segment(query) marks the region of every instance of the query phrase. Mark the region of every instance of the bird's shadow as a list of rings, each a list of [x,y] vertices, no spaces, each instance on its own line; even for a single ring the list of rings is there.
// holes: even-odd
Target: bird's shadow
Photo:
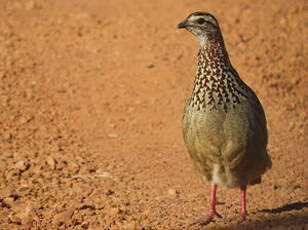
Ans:
[[[264,209],[257,212],[264,213],[269,213],[273,215],[268,215],[263,217],[246,221],[239,223],[231,223],[228,226],[215,228],[217,230],[255,230],[264,229],[262,230],[271,229],[281,229],[279,230],[285,229],[308,230],[308,210],[304,210],[304,212],[296,213],[286,213],[295,210],[300,210],[304,209],[308,207],[308,202],[299,202],[301,201],[293,203],[284,205],[280,207],[272,209]],[[194,228],[194,230],[208,229],[209,226],[205,226],[198,228]]]
[[[308,202],[299,202],[301,201],[293,203],[284,205],[280,207],[273,209],[264,209],[259,211],[259,212],[268,213],[274,213],[272,214],[280,213],[288,211],[296,210],[300,210],[304,208],[308,207]]]

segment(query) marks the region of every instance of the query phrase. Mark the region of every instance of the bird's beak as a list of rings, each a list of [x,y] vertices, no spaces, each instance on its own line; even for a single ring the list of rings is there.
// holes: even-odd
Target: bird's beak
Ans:
[[[187,23],[185,19],[184,21],[180,22],[177,26],[178,29],[186,28],[186,23]]]

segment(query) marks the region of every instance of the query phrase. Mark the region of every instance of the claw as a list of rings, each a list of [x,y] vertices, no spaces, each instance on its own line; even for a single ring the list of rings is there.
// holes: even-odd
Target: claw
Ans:
[[[200,225],[206,225],[213,221],[215,217],[222,218],[222,216],[214,210],[215,211],[211,211],[207,218],[205,219],[207,220],[200,221]]]
[[[213,185],[211,188],[211,198],[210,205],[209,214],[205,220],[198,220],[192,223],[193,224],[207,225],[208,224],[213,221],[213,220],[215,217],[222,218],[222,216],[218,213],[216,211],[215,206],[217,202],[216,201],[216,185]]]
[[[240,212],[240,216],[242,220],[242,221],[246,220],[246,217],[250,215],[247,214],[247,211],[242,211]]]

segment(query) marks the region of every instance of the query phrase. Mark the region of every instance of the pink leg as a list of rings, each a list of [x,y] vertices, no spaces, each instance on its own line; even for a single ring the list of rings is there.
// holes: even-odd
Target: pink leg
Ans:
[[[246,204],[246,186],[243,186],[240,188],[241,192],[241,209],[240,214],[244,219],[246,215],[247,215]]]
[[[216,205],[216,192],[217,186],[215,185],[214,184],[211,188],[211,199],[210,204],[209,215],[212,216],[217,215],[215,207]]]
[[[222,218],[222,216],[216,212],[215,206],[216,204],[216,192],[217,186],[215,185],[214,184],[211,188],[211,199],[210,203],[209,214],[206,220],[201,223],[203,225],[205,225],[211,222],[214,217],[216,216],[220,218]]]

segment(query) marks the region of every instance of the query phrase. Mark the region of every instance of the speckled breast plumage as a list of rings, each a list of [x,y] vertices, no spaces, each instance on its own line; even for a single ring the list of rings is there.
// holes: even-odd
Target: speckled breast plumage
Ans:
[[[198,56],[198,65],[193,88],[191,95],[187,102],[183,118],[183,129],[184,139],[192,160],[194,167],[201,176],[215,184],[227,187],[232,187],[258,183],[260,182],[261,176],[270,165],[270,159],[266,152],[267,138],[266,120],[263,109],[258,99],[254,93],[240,78],[232,66],[225,50],[223,42],[214,44],[208,43],[208,46],[200,49]]]

